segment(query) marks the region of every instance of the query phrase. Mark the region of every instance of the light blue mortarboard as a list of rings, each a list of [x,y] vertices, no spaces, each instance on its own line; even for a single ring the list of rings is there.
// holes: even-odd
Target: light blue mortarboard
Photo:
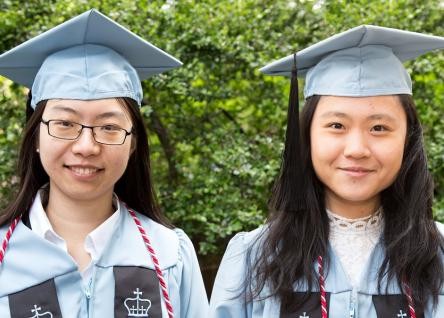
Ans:
[[[89,100],[116,97],[129,97],[133,99],[140,105],[143,95],[140,81],[149,77],[183,65],[180,61],[156,47],[97,11],[93,9],[69,20],[23,43],[0,56],[0,74],[5,76],[18,83],[31,88],[33,97],[31,103],[34,108],[39,101],[57,98]]]
[[[291,76],[291,81],[285,145],[282,168],[278,183],[287,187],[292,195],[278,199],[274,210],[294,210],[305,209],[306,200],[302,196],[302,192],[297,190],[305,186],[305,173],[302,166],[299,120],[298,76],[306,77],[304,92],[305,98],[315,95],[349,96],[353,97],[404,94],[412,94],[411,78],[401,62],[413,59],[431,50],[444,48],[444,38],[388,28],[367,25],[363,25],[333,36],[300,51],[265,66],[261,70],[265,74]]]
[[[306,77],[304,92],[305,98],[315,95],[362,96],[402,94],[412,94],[412,85],[410,77],[402,62],[413,59],[432,50],[444,48],[444,37],[434,36],[394,29],[369,25],[362,25],[328,38],[296,53],[297,72],[298,76]],[[261,70],[264,74],[290,76],[294,61],[294,55],[290,55],[265,66]]]

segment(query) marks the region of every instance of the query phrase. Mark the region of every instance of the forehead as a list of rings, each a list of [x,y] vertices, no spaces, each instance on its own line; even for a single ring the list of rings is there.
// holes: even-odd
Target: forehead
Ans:
[[[315,112],[314,118],[319,119],[331,117],[341,117],[354,119],[369,118],[384,118],[386,117],[393,120],[406,120],[405,112],[398,95],[388,95],[386,96],[352,97],[334,96],[321,96]]]
[[[120,118],[118,117],[129,118],[128,112],[122,104],[117,100],[113,98],[108,99],[88,100],[60,99],[52,99],[48,100],[45,109],[44,114],[71,114],[82,118],[107,117],[113,117]]]

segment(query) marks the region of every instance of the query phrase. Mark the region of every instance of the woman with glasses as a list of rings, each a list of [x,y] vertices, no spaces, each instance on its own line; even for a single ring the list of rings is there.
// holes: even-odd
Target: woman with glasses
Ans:
[[[0,217],[0,314],[1,318],[49,317],[207,317],[207,299],[195,252],[191,242],[184,232],[172,226],[158,208],[150,175],[149,152],[146,133],[139,109],[142,99],[141,79],[181,65],[179,61],[130,32],[95,10],[91,10],[48,31],[0,56],[0,73],[31,88],[27,106],[27,120],[18,161],[20,181],[17,195]]]
[[[434,222],[432,212],[433,186],[427,163],[421,128],[412,97],[412,81],[402,62],[436,49],[444,48],[444,38],[382,27],[363,25],[336,35],[268,65],[261,70],[267,74],[291,76],[291,90],[283,161],[271,200],[271,214],[265,225],[251,232],[238,234],[229,243],[216,278],[210,302],[210,317],[225,318],[255,317],[338,318],[444,318],[444,304],[443,225]],[[299,120],[297,75],[305,77],[304,93],[306,101]]]

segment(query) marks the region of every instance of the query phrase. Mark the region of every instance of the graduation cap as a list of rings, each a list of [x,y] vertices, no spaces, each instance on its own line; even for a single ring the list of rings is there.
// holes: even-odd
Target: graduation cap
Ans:
[[[444,37],[434,36],[394,29],[369,25],[362,25],[328,38],[307,48],[264,66],[259,70],[265,74],[291,76],[291,81],[283,170],[280,177],[282,183],[289,187],[303,179],[300,162],[300,152],[299,109],[297,76],[306,77],[304,91],[305,98],[316,95],[350,96],[355,97],[402,94],[412,94],[412,83],[409,75],[401,62],[413,59],[432,50],[444,48]],[[288,200],[284,198],[280,201],[291,201],[293,206],[300,207],[303,199],[294,193],[295,198]],[[281,202],[277,206],[287,209],[287,203]],[[305,186],[300,182],[296,188]]]
[[[54,98],[77,99],[85,100],[118,97],[129,97],[133,99],[140,105],[143,95],[140,81],[149,77],[183,65],[180,61],[110,19],[98,11],[93,9],[83,13],[43,33],[0,55],[0,74],[31,89],[33,95],[31,104],[34,108],[39,101]]]

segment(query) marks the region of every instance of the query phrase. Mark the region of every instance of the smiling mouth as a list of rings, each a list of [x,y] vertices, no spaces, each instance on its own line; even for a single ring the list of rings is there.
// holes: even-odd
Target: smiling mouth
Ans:
[[[98,172],[104,170],[102,169],[91,167],[83,167],[69,166],[65,165],[65,167],[69,169],[76,174],[80,176],[89,176],[94,174]]]
[[[344,168],[340,168],[338,169],[344,172],[350,176],[357,177],[361,177],[366,176],[371,173],[375,171],[374,170],[358,167],[348,167]]]
[[[350,172],[365,173],[372,172],[373,170],[363,168],[359,168],[351,167],[349,168],[338,168],[341,170]]]

